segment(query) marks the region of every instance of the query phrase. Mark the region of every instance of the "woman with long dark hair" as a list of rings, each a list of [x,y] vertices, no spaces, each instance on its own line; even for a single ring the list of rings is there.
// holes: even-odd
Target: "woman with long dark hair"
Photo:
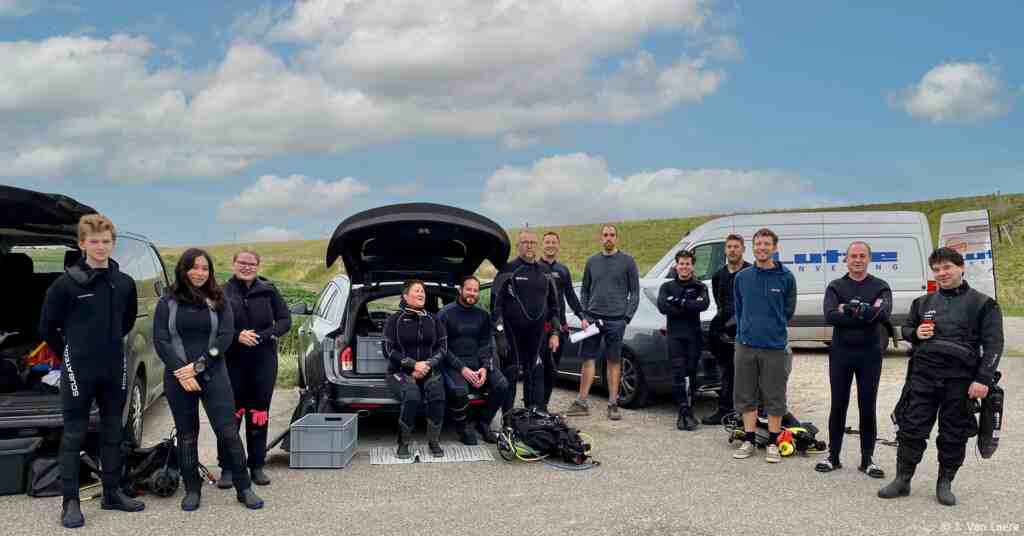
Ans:
[[[427,401],[428,446],[433,456],[443,458],[444,452],[439,442],[445,408],[445,393],[440,364],[449,362],[446,341],[447,337],[444,325],[425,309],[427,294],[424,282],[416,279],[405,281],[399,310],[388,318],[385,325],[383,351],[389,362],[387,384],[400,403],[398,446],[395,456],[402,458],[410,458],[409,443],[421,400]]]
[[[265,463],[269,412],[278,370],[277,340],[291,328],[291,315],[283,298],[272,282],[258,275],[260,260],[259,254],[250,249],[242,249],[233,258],[233,275],[222,288],[234,314],[234,332],[233,341],[226,355],[226,363],[234,394],[236,424],[245,423],[248,466],[252,482],[260,486],[270,484],[270,479],[263,470]],[[223,490],[232,487],[232,474],[222,445],[218,445],[218,456],[222,470],[217,486]]]
[[[234,419],[234,398],[223,356],[234,338],[233,315],[229,303],[215,280],[213,261],[209,254],[201,249],[191,248],[183,253],[175,268],[175,280],[168,292],[160,301],[155,311],[153,335],[157,353],[166,366],[164,389],[177,430],[178,454],[186,493],[180,505],[184,511],[199,509],[202,480],[199,473],[198,446],[199,419],[198,404],[202,402],[219,444],[223,444],[228,457],[238,501],[251,509],[262,509],[263,501],[252,490],[249,476],[245,469],[245,454]]]

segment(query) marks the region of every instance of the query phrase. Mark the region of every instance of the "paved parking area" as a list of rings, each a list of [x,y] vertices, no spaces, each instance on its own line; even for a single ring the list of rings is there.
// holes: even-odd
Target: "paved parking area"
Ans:
[[[766,464],[761,456],[734,461],[724,431],[716,426],[685,434],[674,429],[675,412],[669,400],[639,411],[624,411],[624,420],[612,423],[603,417],[604,398],[597,396],[597,415],[572,421],[596,439],[595,457],[603,464],[592,471],[570,472],[537,464],[511,463],[420,464],[400,466],[370,466],[368,453],[370,446],[393,444],[392,420],[361,421],[360,450],[350,466],[342,470],[289,470],[286,452],[274,450],[269,468],[274,484],[258,490],[268,503],[263,511],[248,512],[234,501],[233,492],[206,487],[201,511],[186,514],[178,509],[179,495],[171,499],[149,498],[147,512],[134,515],[101,511],[96,501],[84,505],[87,524],[80,534],[229,534],[342,534],[349,535],[422,534],[520,534],[524,535],[611,534],[970,534],[1022,532],[1024,513],[1017,490],[1024,477],[1024,437],[1016,416],[1023,414],[1024,358],[1007,358],[1003,363],[1009,415],[999,451],[992,460],[980,460],[971,442],[968,459],[954,487],[961,504],[949,509],[934,502],[935,451],[931,442],[909,498],[887,502],[874,497],[882,483],[856,471],[859,445],[854,435],[844,441],[844,469],[826,476],[813,471],[818,457],[792,457],[777,465]],[[792,412],[825,428],[828,410],[827,357],[823,349],[797,349],[790,389]],[[58,531],[59,499],[33,499],[21,496],[0,498],[4,518],[3,533],[12,536]],[[879,402],[880,436],[892,437],[887,417],[899,393],[907,361],[901,354],[886,357]],[[161,402],[147,414],[147,437],[154,442],[171,428],[166,404]],[[276,431],[285,427],[296,397],[292,391],[277,392],[271,423]],[[895,448],[878,445],[875,459],[891,474],[894,470]],[[201,459],[215,461],[212,434],[204,423]],[[565,407],[573,395],[569,385],[556,391],[555,408]],[[711,398],[700,401],[699,414],[713,411],[715,400]],[[856,412],[851,410],[849,423],[856,428]]]

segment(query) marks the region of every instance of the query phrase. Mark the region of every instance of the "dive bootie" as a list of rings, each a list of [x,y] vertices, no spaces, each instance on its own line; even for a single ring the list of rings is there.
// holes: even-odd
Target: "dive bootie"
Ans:
[[[131,498],[126,495],[119,489],[115,489],[110,491],[104,490],[101,502],[101,509],[108,510],[118,510],[126,512],[137,512],[145,510],[145,504],[141,501]]]
[[[262,467],[255,467],[257,468],[252,468],[250,472],[251,476],[251,481],[255,484],[261,486],[266,486],[270,484],[271,480]]]
[[[442,457],[446,454],[439,442],[439,437],[441,432],[442,424],[440,423],[435,423],[428,419],[427,423],[428,431],[427,437],[428,439],[428,447],[433,457]]]
[[[220,489],[230,489],[233,485],[233,478],[232,473],[230,469],[224,468],[221,472],[220,477],[216,483],[216,487]]]
[[[946,506],[956,506],[957,500],[951,489],[951,484],[957,471],[940,468],[938,479],[936,485],[936,497],[939,503]]]
[[[265,502],[250,488],[237,493],[237,500],[246,506],[246,508],[254,510],[263,508]]]
[[[188,512],[198,510],[201,504],[201,494],[197,491],[186,491],[185,495],[182,500],[180,505],[182,510]]]
[[[80,501],[78,497],[66,498],[64,501],[61,519],[62,526],[66,528],[77,528],[81,527],[85,524],[85,520],[80,508]]]
[[[879,490],[877,495],[881,498],[888,499],[909,496],[911,489],[910,482],[912,478],[912,474],[907,474],[902,472],[898,472],[893,481]]]
[[[472,429],[467,424],[465,420],[461,421],[455,421],[455,428],[460,441],[464,444],[469,446],[473,446],[478,444],[476,435]]]
[[[396,452],[396,457],[403,459],[409,459],[412,455],[409,444],[411,437],[413,431],[411,427],[407,427],[405,424],[400,422],[399,427],[398,444]]]
[[[494,444],[497,442],[497,435],[490,428],[489,420],[487,421],[478,421],[476,424],[476,430],[479,436],[487,443]]]

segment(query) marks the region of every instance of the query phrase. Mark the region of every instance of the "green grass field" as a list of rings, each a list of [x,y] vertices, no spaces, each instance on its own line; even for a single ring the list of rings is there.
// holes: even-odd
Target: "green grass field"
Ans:
[[[230,276],[230,264],[234,253],[243,246],[253,248],[261,254],[261,274],[273,280],[290,304],[301,302],[312,304],[323,285],[342,270],[340,263],[330,269],[324,265],[327,240],[300,240],[302,241],[224,244],[203,246],[213,256],[218,280],[222,282]],[[645,272],[681,239],[686,232],[720,214],[685,218],[616,222],[622,238],[622,247],[636,258],[641,275]],[[817,210],[882,211],[903,210],[921,212],[927,215],[933,235],[933,241],[937,241],[939,219],[942,213],[989,208],[994,225],[1024,218],[1024,194],[1009,194],[998,199],[993,196],[968,197],[904,203],[895,203],[829,208]],[[999,299],[1005,315],[1024,316],[1024,226],[1020,226],[1013,236],[1015,246],[998,242],[994,249]],[[578,278],[587,258],[598,250],[599,224],[538,227],[538,232],[555,231],[561,236],[562,248],[560,258]],[[294,328],[282,342],[278,386],[290,386],[296,383],[295,332]],[[185,247],[160,248],[170,271]],[[488,262],[477,273],[482,278],[492,278],[495,270]],[[508,229],[513,238],[517,229]]]

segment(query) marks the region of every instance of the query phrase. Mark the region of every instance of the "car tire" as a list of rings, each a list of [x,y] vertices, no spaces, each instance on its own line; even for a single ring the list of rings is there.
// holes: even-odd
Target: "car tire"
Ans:
[[[133,382],[126,401],[127,414],[123,432],[123,440],[133,442],[136,446],[141,446],[143,437],[144,429],[145,389],[143,374],[140,371]]]
[[[619,404],[623,407],[633,409],[641,408],[650,404],[652,391],[647,383],[646,378],[634,354],[627,348],[623,348],[621,359],[622,373],[620,378],[619,395]]]

